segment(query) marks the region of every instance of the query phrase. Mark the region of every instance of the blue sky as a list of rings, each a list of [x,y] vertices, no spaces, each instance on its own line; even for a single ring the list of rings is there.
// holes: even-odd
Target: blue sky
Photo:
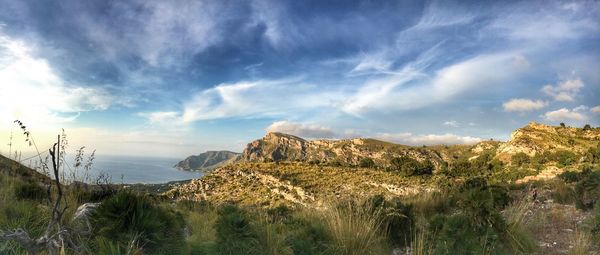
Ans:
[[[18,118],[27,124],[40,144],[50,144],[48,137],[64,128],[71,139],[72,147],[87,145],[102,154],[169,156],[179,157],[214,149],[242,150],[246,143],[271,131],[287,132],[309,138],[372,137],[405,144],[473,143],[483,139],[508,139],[511,131],[532,121],[557,125],[560,121],[575,126],[600,124],[600,3],[595,1],[274,1],[33,1],[0,0],[0,98],[0,132],[6,139],[15,127],[10,123]]]

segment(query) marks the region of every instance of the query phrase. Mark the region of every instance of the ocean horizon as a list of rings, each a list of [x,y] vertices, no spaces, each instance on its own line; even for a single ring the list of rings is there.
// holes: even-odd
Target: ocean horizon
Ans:
[[[73,172],[75,172],[76,180],[94,184],[97,178],[102,174],[109,177],[111,183],[118,184],[154,184],[193,179],[203,176],[204,172],[185,171],[176,169],[174,165],[182,159],[175,158],[138,156],[108,155],[96,155],[91,168],[86,178],[86,174],[81,165],[76,172],[74,166],[74,155],[71,154],[66,157],[67,164],[63,166],[64,177],[69,180],[73,180]],[[83,165],[88,158],[84,158]],[[26,166],[30,162],[23,162]],[[31,164],[35,168],[36,162]]]

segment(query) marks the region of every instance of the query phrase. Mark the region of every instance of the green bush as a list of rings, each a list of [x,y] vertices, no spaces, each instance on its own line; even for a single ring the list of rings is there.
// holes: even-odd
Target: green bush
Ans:
[[[530,163],[530,157],[526,154],[522,152],[521,152],[514,154],[511,158],[511,163],[519,167]]]
[[[25,199],[40,200],[47,199],[48,197],[48,191],[39,185],[39,184],[27,182],[16,182],[14,185],[14,192],[15,196],[19,199]]]
[[[481,228],[475,226],[469,217],[463,214],[456,214],[451,216],[445,215],[435,215],[430,221],[430,233],[437,233],[433,241],[433,254],[488,254],[488,251],[498,238],[497,234],[493,230],[489,231],[487,227]]]
[[[596,203],[600,200],[600,172],[586,172],[579,182],[575,185],[576,204],[577,208],[587,210],[592,209]]]
[[[586,161],[593,164],[600,164],[600,143],[598,143],[598,145],[594,148],[595,147],[590,148],[586,154]]]
[[[567,183],[572,183],[577,182],[581,180],[582,174],[578,172],[572,171],[566,171],[558,175],[558,177]]]
[[[425,175],[429,175],[433,173],[434,167],[430,160],[425,160],[420,162],[412,158],[405,156],[401,157],[397,157],[392,159],[390,163],[391,163],[391,170],[398,172],[403,175],[406,176]]]
[[[368,158],[362,158],[359,163],[359,166],[365,168],[374,168],[376,165],[374,161],[370,158],[366,157]]]
[[[111,242],[115,242],[124,247],[128,247],[129,243],[133,240],[137,243],[137,247],[143,250],[144,253],[155,254],[162,254],[166,253],[175,254],[181,254],[185,252],[184,237],[184,222],[181,215],[175,213],[168,209],[155,205],[156,203],[146,196],[139,196],[129,192],[121,192],[102,202],[91,218],[95,233],[98,237],[102,237]]]
[[[301,218],[293,221],[293,223],[287,225],[288,229],[291,229],[291,233],[287,241],[292,248],[294,255],[309,255],[326,254],[331,237],[328,234],[327,229],[324,225],[321,219],[309,218]]]
[[[553,157],[556,162],[558,162],[559,166],[563,167],[565,166],[569,166],[577,162],[577,156],[575,153],[568,151],[558,151],[554,153]]]
[[[387,234],[388,239],[393,246],[406,246],[411,240],[411,232],[414,228],[415,224],[415,219],[412,206],[402,203],[400,199],[396,198],[391,200],[387,200],[381,195],[377,195],[368,200],[365,206],[369,207],[368,209],[374,216],[378,210],[382,218],[382,222],[383,232]]]
[[[217,249],[219,254],[225,254],[229,255],[238,254],[259,254],[260,250],[257,238],[257,233],[252,227],[250,218],[247,212],[234,205],[227,205],[221,208],[215,227],[217,236]]]
[[[433,254],[493,254],[504,253],[507,249],[506,244],[510,243],[507,223],[500,213],[501,210],[507,206],[510,201],[507,189],[499,186],[488,185],[486,179],[479,177],[467,179],[452,195],[456,201],[459,210],[452,214],[439,214],[433,217],[429,221],[430,232],[434,233],[432,243]]]

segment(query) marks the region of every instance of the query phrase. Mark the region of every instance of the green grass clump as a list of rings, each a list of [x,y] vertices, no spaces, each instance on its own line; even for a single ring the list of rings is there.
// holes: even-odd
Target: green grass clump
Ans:
[[[216,248],[219,254],[225,254],[229,255],[238,254],[259,254],[260,250],[258,242],[258,236],[255,229],[253,229],[250,216],[247,212],[235,205],[225,205],[219,212],[219,217],[215,223],[216,235]]]
[[[159,206],[148,197],[136,195],[129,192],[121,192],[104,201],[93,214],[91,218],[94,229],[95,235],[116,243],[125,248],[130,246],[132,242],[145,253],[155,253],[162,254],[166,253],[175,254],[181,254],[185,252],[184,235],[183,229],[184,223],[181,216],[168,209]]]
[[[48,191],[36,183],[24,182],[18,181],[14,183],[14,195],[19,199],[23,199],[42,200],[48,198]]]

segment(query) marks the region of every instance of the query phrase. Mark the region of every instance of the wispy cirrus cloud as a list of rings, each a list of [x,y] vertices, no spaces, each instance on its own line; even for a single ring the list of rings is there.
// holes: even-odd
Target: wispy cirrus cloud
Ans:
[[[185,103],[183,111],[183,121],[188,122],[199,120],[229,118],[273,117],[289,115],[292,112],[300,113],[324,107],[333,107],[337,94],[331,92],[318,90],[316,85],[304,82],[302,76],[293,78],[276,80],[264,80],[221,84],[215,87],[198,93]]]

